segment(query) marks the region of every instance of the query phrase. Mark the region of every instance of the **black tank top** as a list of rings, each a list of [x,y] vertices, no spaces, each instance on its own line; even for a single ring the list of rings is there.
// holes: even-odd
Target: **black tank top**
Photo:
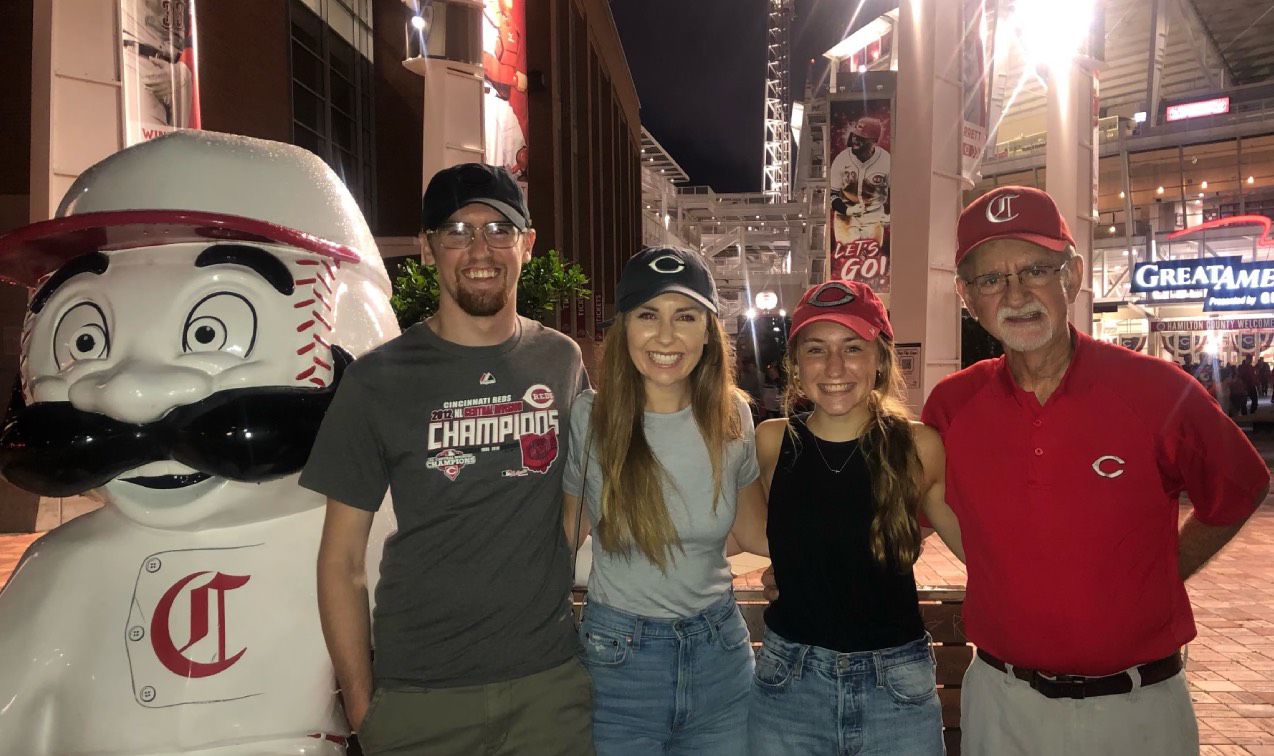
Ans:
[[[882,568],[871,554],[869,533],[875,505],[866,463],[858,441],[838,442],[818,441],[805,424],[808,414],[793,418],[799,446],[786,431],[770,487],[767,531],[779,596],[763,614],[768,627],[788,640],[842,652],[865,651],[898,646],[923,637],[925,630],[919,611],[915,582],[911,567],[901,572]]]

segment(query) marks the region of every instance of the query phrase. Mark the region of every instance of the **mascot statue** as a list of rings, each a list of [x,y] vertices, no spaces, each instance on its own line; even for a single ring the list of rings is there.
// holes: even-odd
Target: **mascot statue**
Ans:
[[[31,545],[0,597],[0,754],[342,754],[348,732],[317,615],[315,565],[326,500],[296,484],[325,410],[349,360],[397,334],[384,266],[360,210],[337,176],[314,154],[294,146],[209,132],[176,132],[113,154],[87,171],[72,185],[54,218],[0,236],[0,277],[32,289],[23,330],[20,376],[0,438],[0,473],[22,488],[53,498],[88,492],[105,506],[58,527]],[[376,524],[367,558],[372,583],[390,521]]]

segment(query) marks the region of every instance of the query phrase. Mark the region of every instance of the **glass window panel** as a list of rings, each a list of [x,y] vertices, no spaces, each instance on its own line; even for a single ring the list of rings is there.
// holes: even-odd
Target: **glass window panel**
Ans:
[[[292,36],[317,54],[321,49],[321,41],[323,33],[324,25],[317,13],[317,7],[313,12],[298,3],[294,3],[292,11]],[[316,5],[317,0],[313,0]]]
[[[353,85],[336,71],[333,69],[331,77],[331,102],[332,106],[345,114],[352,116],[356,115],[355,108],[355,94]]]
[[[355,41],[354,31],[355,25],[355,19],[350,10],[338,2],[329,2],[327,10],[327,20],[332,29],[342,38],[352,46]]]
[[[322,134],[326,131],[324,127],[325,120],[323,115],[322,104],[319,98],[306,88],[294,82],[293,87],[293,117],[299,122],[305,125],[317,134]]]
[[[339,72],[349,81],[354,82],[356,68],[355,64],[356,54],[353,47],[338,38],[329,37],[329,62],[333,69]]]
[[[325,150],[323,146],[325,142],[320,136],[301,124],[294,122],[294,143],[298,146],[302,147],[322,157]]]
[[[323,71],[323,66],[320,60],[305,48],[294,40],[292,47],[292,68],[293,78],[309,87],[313,92],[321,94],[324,90],[323,82],[324,78]]]
[[[352,119],[334,110],[331,114],[332,138],[334,143],[343,149],[350,150],[355,150],[355,127]]]
[[[1241,147],[1242,151],[1241,167],[1243,178],[1243,193],[1254,197],[1262,196],[1274,189],[1274,136],[1264,136],[1243,138]]]
[[[337,171],[346,185],[354,192],[358,192],[360,184],[359,171],[359,164],[356,158],[352,153],[340,149],[336,150],[338,163],[339,167]]]

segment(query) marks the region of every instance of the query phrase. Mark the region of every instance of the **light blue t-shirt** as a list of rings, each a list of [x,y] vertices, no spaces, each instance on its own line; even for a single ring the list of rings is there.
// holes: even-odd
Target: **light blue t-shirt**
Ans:
[[[725,542],[735,519],[737,492],[759,478],[753,422],[747,405],[741,398],[737,405],[745,434],[728,445],[723,461],[720,498],[714,514],[712,506],[712,468],[707,448],[690,407],[674,413],[644,413],[643,430],[655,457],[668,474],[662,490],[671,521],[681,541],[681,549],[673,547],[666,575],[635,547],[629,555],[604,551],[598,538],[592,538],[592,568],[588,586],[590,599],[627,612],[653,618],[691,617],[716,602],[730,587],[733,578],[725,555]],[[563,481],[564,492],[580,497],[585,452],[590,458],[587,465],[587,483],[583,495],[588,516],[595,530],[601,512],[601,468],[588,436],[595,391],[581,393],[572,408],[570,439]]]

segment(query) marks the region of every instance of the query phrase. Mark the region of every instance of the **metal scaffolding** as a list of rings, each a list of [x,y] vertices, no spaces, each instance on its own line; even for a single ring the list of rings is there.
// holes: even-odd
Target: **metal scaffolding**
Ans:
[[[793,0],[769,0],[767,40],[767,70],[765,86],[764,124],[765,132],[762,193],[772,202],[788,202],[791,198],[791,141],[789,117],[790,109],[789,82],[790,30],[793,13]]]

